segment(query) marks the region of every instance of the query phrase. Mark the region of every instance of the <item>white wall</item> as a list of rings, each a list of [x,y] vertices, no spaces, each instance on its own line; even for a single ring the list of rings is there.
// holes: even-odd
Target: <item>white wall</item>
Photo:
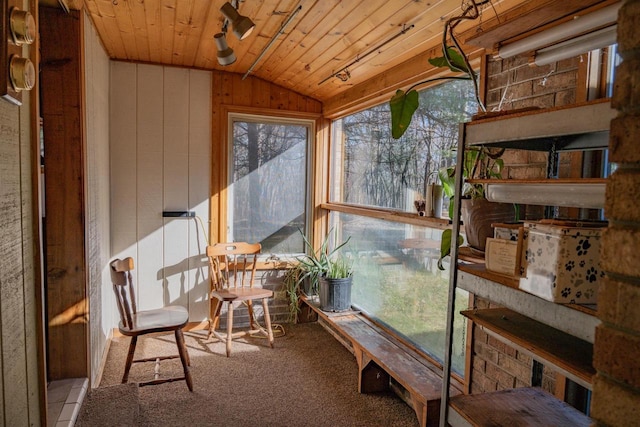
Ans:
[[[113,61],[111,65],[110,94],[111,222],[111,258],[133,257],[135,261],[135,281],[140,309],[149,309],[178,303],[188,308],[191,322],[205,321],[208,316],[208,265],[205,257],[208,233],[211,163],[211,72]],[[163,218],[162,211],[194,211],[202,221],[192,218]]]
[[[102,310],[103,306],[112,307],[115,303],[108,264],[110,259],[109,204],[109,59],[102,46],[96,31],[87,15],[83,13],[84,19],[84,37],[85,109],[86,153],[85,161],[86,181],[85,189],[86,211],[86,229],[87,266],[89,289],[91,385],[97,387],[100,374],[101,364],[106,358],[107,344],[112,328],[114,316],[112,310]]]

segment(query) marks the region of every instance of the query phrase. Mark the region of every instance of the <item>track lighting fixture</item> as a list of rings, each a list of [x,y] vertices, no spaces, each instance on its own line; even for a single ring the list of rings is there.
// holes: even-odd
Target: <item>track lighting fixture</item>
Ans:
[[[231,3],[227,2],[221,7],[220,10],[227,20],[231,22],[232,26],[232,32],[241,40],[249,36],[255,26],[251,19],[245,16],[240,15],[235,7]]]
[[[224,32],[214,34],[214,40],[216,44],[218,52],[217,53],[217,58],[220,65],[224,66],[233,64],[237,60],[233,50],[228,46]]]

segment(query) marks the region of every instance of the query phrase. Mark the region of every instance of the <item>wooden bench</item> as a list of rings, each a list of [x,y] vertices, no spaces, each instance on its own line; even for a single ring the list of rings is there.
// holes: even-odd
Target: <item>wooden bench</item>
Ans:
[[[320,310],[317,303],[304,299],[307,305],[318,314],[318,317],[332,329],[339,334],[337,338],[350,344],[358,365],[358,387],[360,393],[371,393],[389,389],[392,383],[391,378],[404,389],[404,398],[416,413],[421,427],[438,425],[440,408],[442,381],[440,368],[430,363],[416,352],[393,338],[360,314],[356,312],[338,313],[328,313]],[[462,392],[452,385],[450,392],[451,397]]]

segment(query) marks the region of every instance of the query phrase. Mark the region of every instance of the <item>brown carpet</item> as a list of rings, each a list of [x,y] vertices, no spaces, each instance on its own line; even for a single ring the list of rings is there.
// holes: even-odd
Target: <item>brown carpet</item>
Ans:
[[[276,338],[274,349],[269,348],[265,339],[256,338],[234,342],[231,358],[225,356],[224,344],[219,342],[207,343],[203,331],[186,332],[185,336],[191,360],[191,371],[194,382],[194,392],[189,392],[184,381],[137,388],[139,410],[135,411],[136,397],[124,386],[119,386],[128,345],[129,338],[115,338],[112,342],[100,387],[90,392],[81,410],[76,426],[262,426],[270,427],[301,426],[323,427],[355,426],[418,426],[417,417],[412,409],[392,393],[362,394],[357,393],[357,365],[354,356],[317,323],[285,325],[286,335]],[[174,337],[170,334],[139,339],[136,358],[175,353]],[[130,376],[130,382],[146,380],[153,376],[153,363],[134,364]],[[178,360],[168,360],[161,363],[161,373],[168,376],[179,375],[182,369]],[[115,415],[119,411],[132,414],[129,421]]]

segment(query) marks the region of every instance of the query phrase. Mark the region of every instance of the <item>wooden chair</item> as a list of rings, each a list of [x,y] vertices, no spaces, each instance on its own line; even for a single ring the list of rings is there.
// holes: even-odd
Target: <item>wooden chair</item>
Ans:
[[[211,269],[210,315],[209,340],[213,336],[222,341],[226,341],[226,353],[228,358],[231,352],[232,340],[236,338],[259,333],[267,337],[270,347],[273,347],[274,339],[268,307],[268,299],[273,297],[273,290],[253,287],[258,255],[261,251],[261,245],[242,242],[236,243],[221,243],[206,247]],[[233,320],[234,302],[241,302],[247,306],[250,324],[248,330],[233,332]],[[255,319],[253,309],[253,300],[262,300],[265,327],[261,326]],[[227,329],[226,334],[217,332],[222,305],[227,302]]]
[[[193,392],[192,379],[189,369],[190,361],[185,343],[182,328],[188,323],[188,312],[183,306],[169,306],[158,309],[141,311],[137,310],[134,290],[131,272],[134,268],[133,259],[129,257],[123,260],[117,259],[110,263],[113,286],[121,319],[119,326],[119,330],[123,335],[131,337],[122,383],[126,383],[132,363],[145,362],[156,362],[157,366],[154,380],[139,383],[140,386],[153,385],[176,381],[185,380],[189,390]],[[178,351],[178,355],[154,357],[134,360],[134,355],[138,337],[145,334],[174,331]],[[180,358],[185,376],[159,379],[159,360],[179,358]]]

